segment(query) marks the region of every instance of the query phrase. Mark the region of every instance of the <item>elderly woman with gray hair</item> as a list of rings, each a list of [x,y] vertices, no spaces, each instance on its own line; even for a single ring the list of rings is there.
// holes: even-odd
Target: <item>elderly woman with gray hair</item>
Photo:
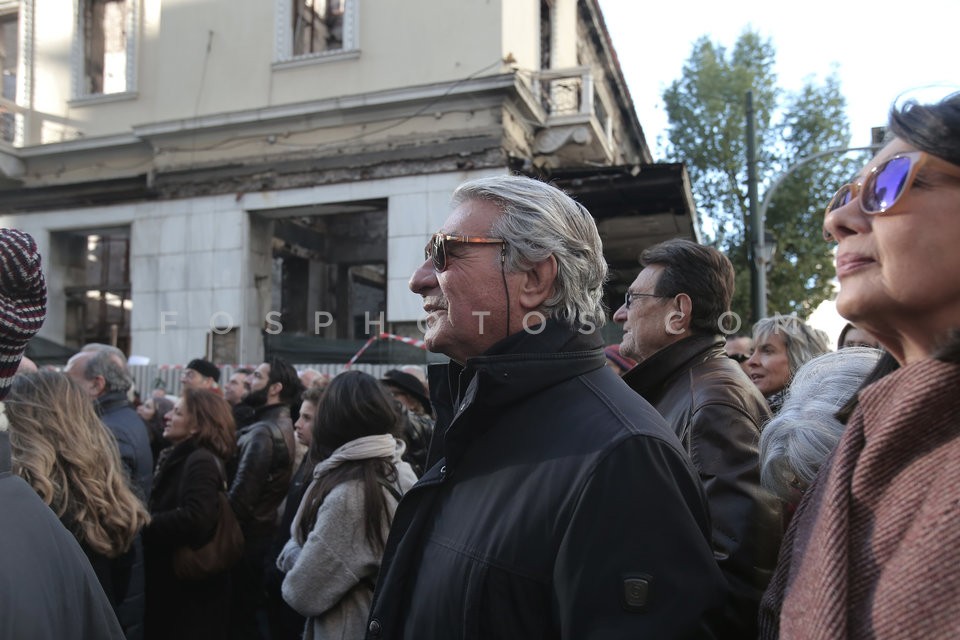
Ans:
[[[824,333],[811,327],[795,316],[784,316],[776,315],[758,320],[753,326],[754,346],[754,353],[744,364],[748,375],[761,392],[766,398],[772,414],[776,414],[780,409],[785,393],[798,369],[806,362],[817,356],[829,351],[828,340]]]
[[[835,416],[854,395],[875,366],[882,353],[879,349],[853,347],[821,355],[802,365],[794,377],[779,413],[765,425],[760,438],[761,484],[785,502],[789,514],[793,513],[804,492],[814,479],[821,465],[839,441],[845,425]]]

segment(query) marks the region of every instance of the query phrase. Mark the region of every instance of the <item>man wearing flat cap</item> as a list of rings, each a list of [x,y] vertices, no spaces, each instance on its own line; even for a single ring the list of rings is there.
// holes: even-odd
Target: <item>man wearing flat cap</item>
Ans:
[[[411,465],[418,477],[422,476],[426,468],[429,447],[434,427],[434,421],[432,415],[432,406],[427,395],[427,390],[421,381],[413,375],[397,369],[393,369],[386,372],[381,380],[389,392],[403,405],[405,418],[402,434],[407,447],[402,458]]]
[[[198,358],[190,361],[181,376],[181,384],[183,388],[189,388],[197,390],[204,389],[214,390],[218,388],[220,377],[220,370],[213,362]]]

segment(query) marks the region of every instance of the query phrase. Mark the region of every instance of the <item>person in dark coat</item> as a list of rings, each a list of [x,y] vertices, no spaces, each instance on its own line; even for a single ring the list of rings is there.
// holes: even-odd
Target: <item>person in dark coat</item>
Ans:
[[[184,580],[176,576],[173,564],[174,551],[186,545],[200,547],[211,540],[216,529],[219,510],[219,492],[225,489],[224,462],[233,455],[235,448],[235,429],[229,404],[213,391],[187,389],[168,416],[164,437],[174,445],[162,452],[150,501],[151,522],[144,533],[147,568],[147,639],[206,639],[228,638],[230,591],[230,570],[202,580]]]
[[[16,377],[6,404],[10,422],[10,437],[14,471],[26,480],[75,536],[89,559],[117,615],[127,640],[141,640],[144,636],[144,582],[140,531],[149,519],[145,506],[132,489],[120,461],[116,444],[111,434],[98,418],[83,390],[77,383],[61,373],[46,371]]]
[[[427,348],[450,356],[450,364],[430,366],[430,386],[437,424],[425,475],[404,496],[396,512],[377,581],[366,637],[431,639],[484,638],[713,638],[712,624],[725,603],[727,586],[709,546],[709,518],[702,486],[678,440],[655,410],[606,366],[598,324],[603,324],[602,290],[607,271],[597,227],[587,210],[554,187],[520,176],[499,176],[466,182],[454,194],[454,211],[426,246],[426,260],[410,278],[411,289],[424,298]]]
[[[127,392],[133,383],[125,364],[122,351],[109,345],[92,343],[84,346],[82,350],[68,361],[65,372],[82,386],[90,397],[101,420],[114,436],[120,453],[121,461],[138,496],[146,504],[152,483],[153,459],[148,430],[128,400]],[[138,539],[133,546],[130,599],[119,604],[118,613],[122,622],[142,618],[143,603],[142,599],[144,575],[142,545]]]
[[[625,383],[656,408],[683,444],[702,480],[710,506],[713,552],[732,589],[726,617],[726,636],[750,638],[757,634],[756,620],[760,599],[772,574],[783,532],[782,506],[776,497],[761,486],[758,447],[762,425],[771,417],[764,397],[735,361],[726,356],[720,323],[730,314],[730,304],[734,290],[734,269],[729,259],[716,249],[682,239],[673,239],[647,248],[641,255],[642,270],[629,287],[625,303],[614,313],[614,321],[622,324],[625,331],[619,351],[639,362],[622,376]]]
[[[302,458],[300,464],[292,477],[280,520],[266,558],[272,563],[265,568],[264,582],[267,595],[267,610],[272,640],[298,640],[303,634],[306,618],[295,611],[283,600],[281,589],[284,575],[276,566],[276,560],[291,536],[291,525],[306,490],[310,483],[315,462],[310,456],[309,451],[312,441],[312,431],[317,411],[326,388],[311,385],[302,394],[298,418],[294,426],[296,438],[299,444],[307,448],[308,452]]]
[[[231,618],[231,638],[263,638],[268,632],[267,593],[265,583],[266,570],[276,559],[267,557],[277,526],[279,507],[288,493],[296,453],[290,407],[300,397],[303,387],[293,366],[280,358],[272,357],[255,369],[246,382],[250,389],[242,403],[254,408],[254,421],[238,430],[238,450],[237,469],[230,486],[229,499],[243,531],[245,542],[244,555],[234,572],[234,599]]]
[[[402,437],[407,445],[402,459],[410,464],[418,477],[423,475],[434,428],[434,420],[426,386],[415,375],[396,369],[391,369],[384,374],[380,381],[404,408]]]
[[[148,429],[128,400],[127,393],[133,383],[122,357],[122,352],[107,345],[88,345],[68,360],[65,372],[80,384],[94,401],[96,409],[102,421],[116,438],[122,461],[135,487],[145,502],[150,493],[154,463],[151,451]]]
[[[113,610],[88,559],[76,540],[26,482],[7,471],[0,471],[0,505],[4,511],[0,522],[0,539],[4,548],[0,551],[0,638],[42,640],[58,640],[64,638],[83,640],[124,640],[124,635]],[[0,433],[0,439],[6,440],[6,433]]]
[[[46,288],[36,243],[28,234],[15,229],[0,229],[0,337],[0,523],[0,638],[43,640],[70,638],[81,640],[123,640],[123,632],[100,583],[80,545],[30,485],[11,473],[12,464],[8,428],[10,424],[4,401],[27,344],[43,324],[46,312]]]
[[[149,397],[136,408],[137,413],[147,426],[153,460],[158,460],[160,451],[171,444],[163,440],[162,434],[164,427],[164,417],[173,407],[173,400],[166,397]]]

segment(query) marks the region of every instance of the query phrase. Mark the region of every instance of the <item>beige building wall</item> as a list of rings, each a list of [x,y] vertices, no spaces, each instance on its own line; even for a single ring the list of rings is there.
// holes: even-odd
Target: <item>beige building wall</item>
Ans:
[[[605,36],[593,17],[600,14],[596,1],[552,0],[549,66],[560,75],[541,77],[541,0],[348,0],[343,51],[295,59],[289,57],[291,0],[132,0],[129,65],[123,69],[130,91],[81,96],[77,12],[84,0],[21,0],[20,68],[22,135],[14,146],[0,144],[0,198],[26,207],[18,213],[0,216],[0,224],[22,228],[36,237],[46,261],[51,311],[41,335],[63,342],[69,269],[63,257],[63,234],[121,228],[130,230],[130,350],[161,364],[180,364],[206,352],[212,329],[233,326],[238,333],[238,362],[255,362],[263,353],[262,336],[275,297],[275,223],[288,218],[334,215],[373,203],[386,213],[386,322],[410,326],[422,316],[419,299],[406,288],[409,277],[422,258],[424,241],[446,218],[451,191],[466,179],[520,170],[533,173],[567,166],[637,164],[650,158],[613,60],[599,44]],[[566,96],[592,97],[605,107],[557,115],[542,100],[566,89]],[[114,201],[97,194],[127,180]],[[312,309],[320,293],[303,290]],[[323,269],[311,262],[311,275]]]

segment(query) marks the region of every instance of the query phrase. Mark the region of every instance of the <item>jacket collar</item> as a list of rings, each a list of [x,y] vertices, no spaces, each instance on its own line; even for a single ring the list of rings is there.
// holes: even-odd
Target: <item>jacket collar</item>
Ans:
[[[267,405],[256,408],[253,413],[253,419],[245,426],[252,426],[253,423],[260,422],[275,422],[286,415],[289,416],[289,409],[288,405],[281,403]]]
[[[95,403],[95,408],[99,416],[101,416],[114,410],[129,405],[128,399],[125,393],[116,391],[106,393],[96,398]]]
[[[428,369],[432,399],[437,416],[436,430],[428,461],[429,467],[441,456],[449,457],[490,426],[495,420],[479,421],[464,434],[452,424],[467,412],[492,412],[567,380],[603,367],[606,361],[602,351],[603,344],[599,331],[582,332],[554,321],[548,321],[539,334],[521,331],[500,341],[483,354],[469,359],[464,366],[452,361],[441,365],[431,365]],[[438,440],[443,443],[442,450],[437,450]]]
[[[605,364],[599,332],[583,333],[549,320],[541,333],[518,332],[498,342],[482,355],[469,358],[464,367],[452,360],[447,364],[429,366],[429,371],[433,400],[449,405],[474,400],[475,393],[470,393],[471,386],[479,375],[483,381],[485,406],[494,407],[507,404],[565,380],[583,374]]]
[[[716,356],[716,350],[722,349],[724,340],[720,335],[694,335],[676,342],[658,351],[648,358],[639,363],[629,371],[623,375],[623,379],[632,389],[645,398],[655,397],[664,386],[673,379],[678,372],[686,371],[696,364]]]
[[[161,451],[158,457],[153,485],[157,486],[160,479],[169,474],[171,469],[183,462],[186,458],[198,448],[198,445],[195,437],[191,437],[177,444],[167,448]]]

